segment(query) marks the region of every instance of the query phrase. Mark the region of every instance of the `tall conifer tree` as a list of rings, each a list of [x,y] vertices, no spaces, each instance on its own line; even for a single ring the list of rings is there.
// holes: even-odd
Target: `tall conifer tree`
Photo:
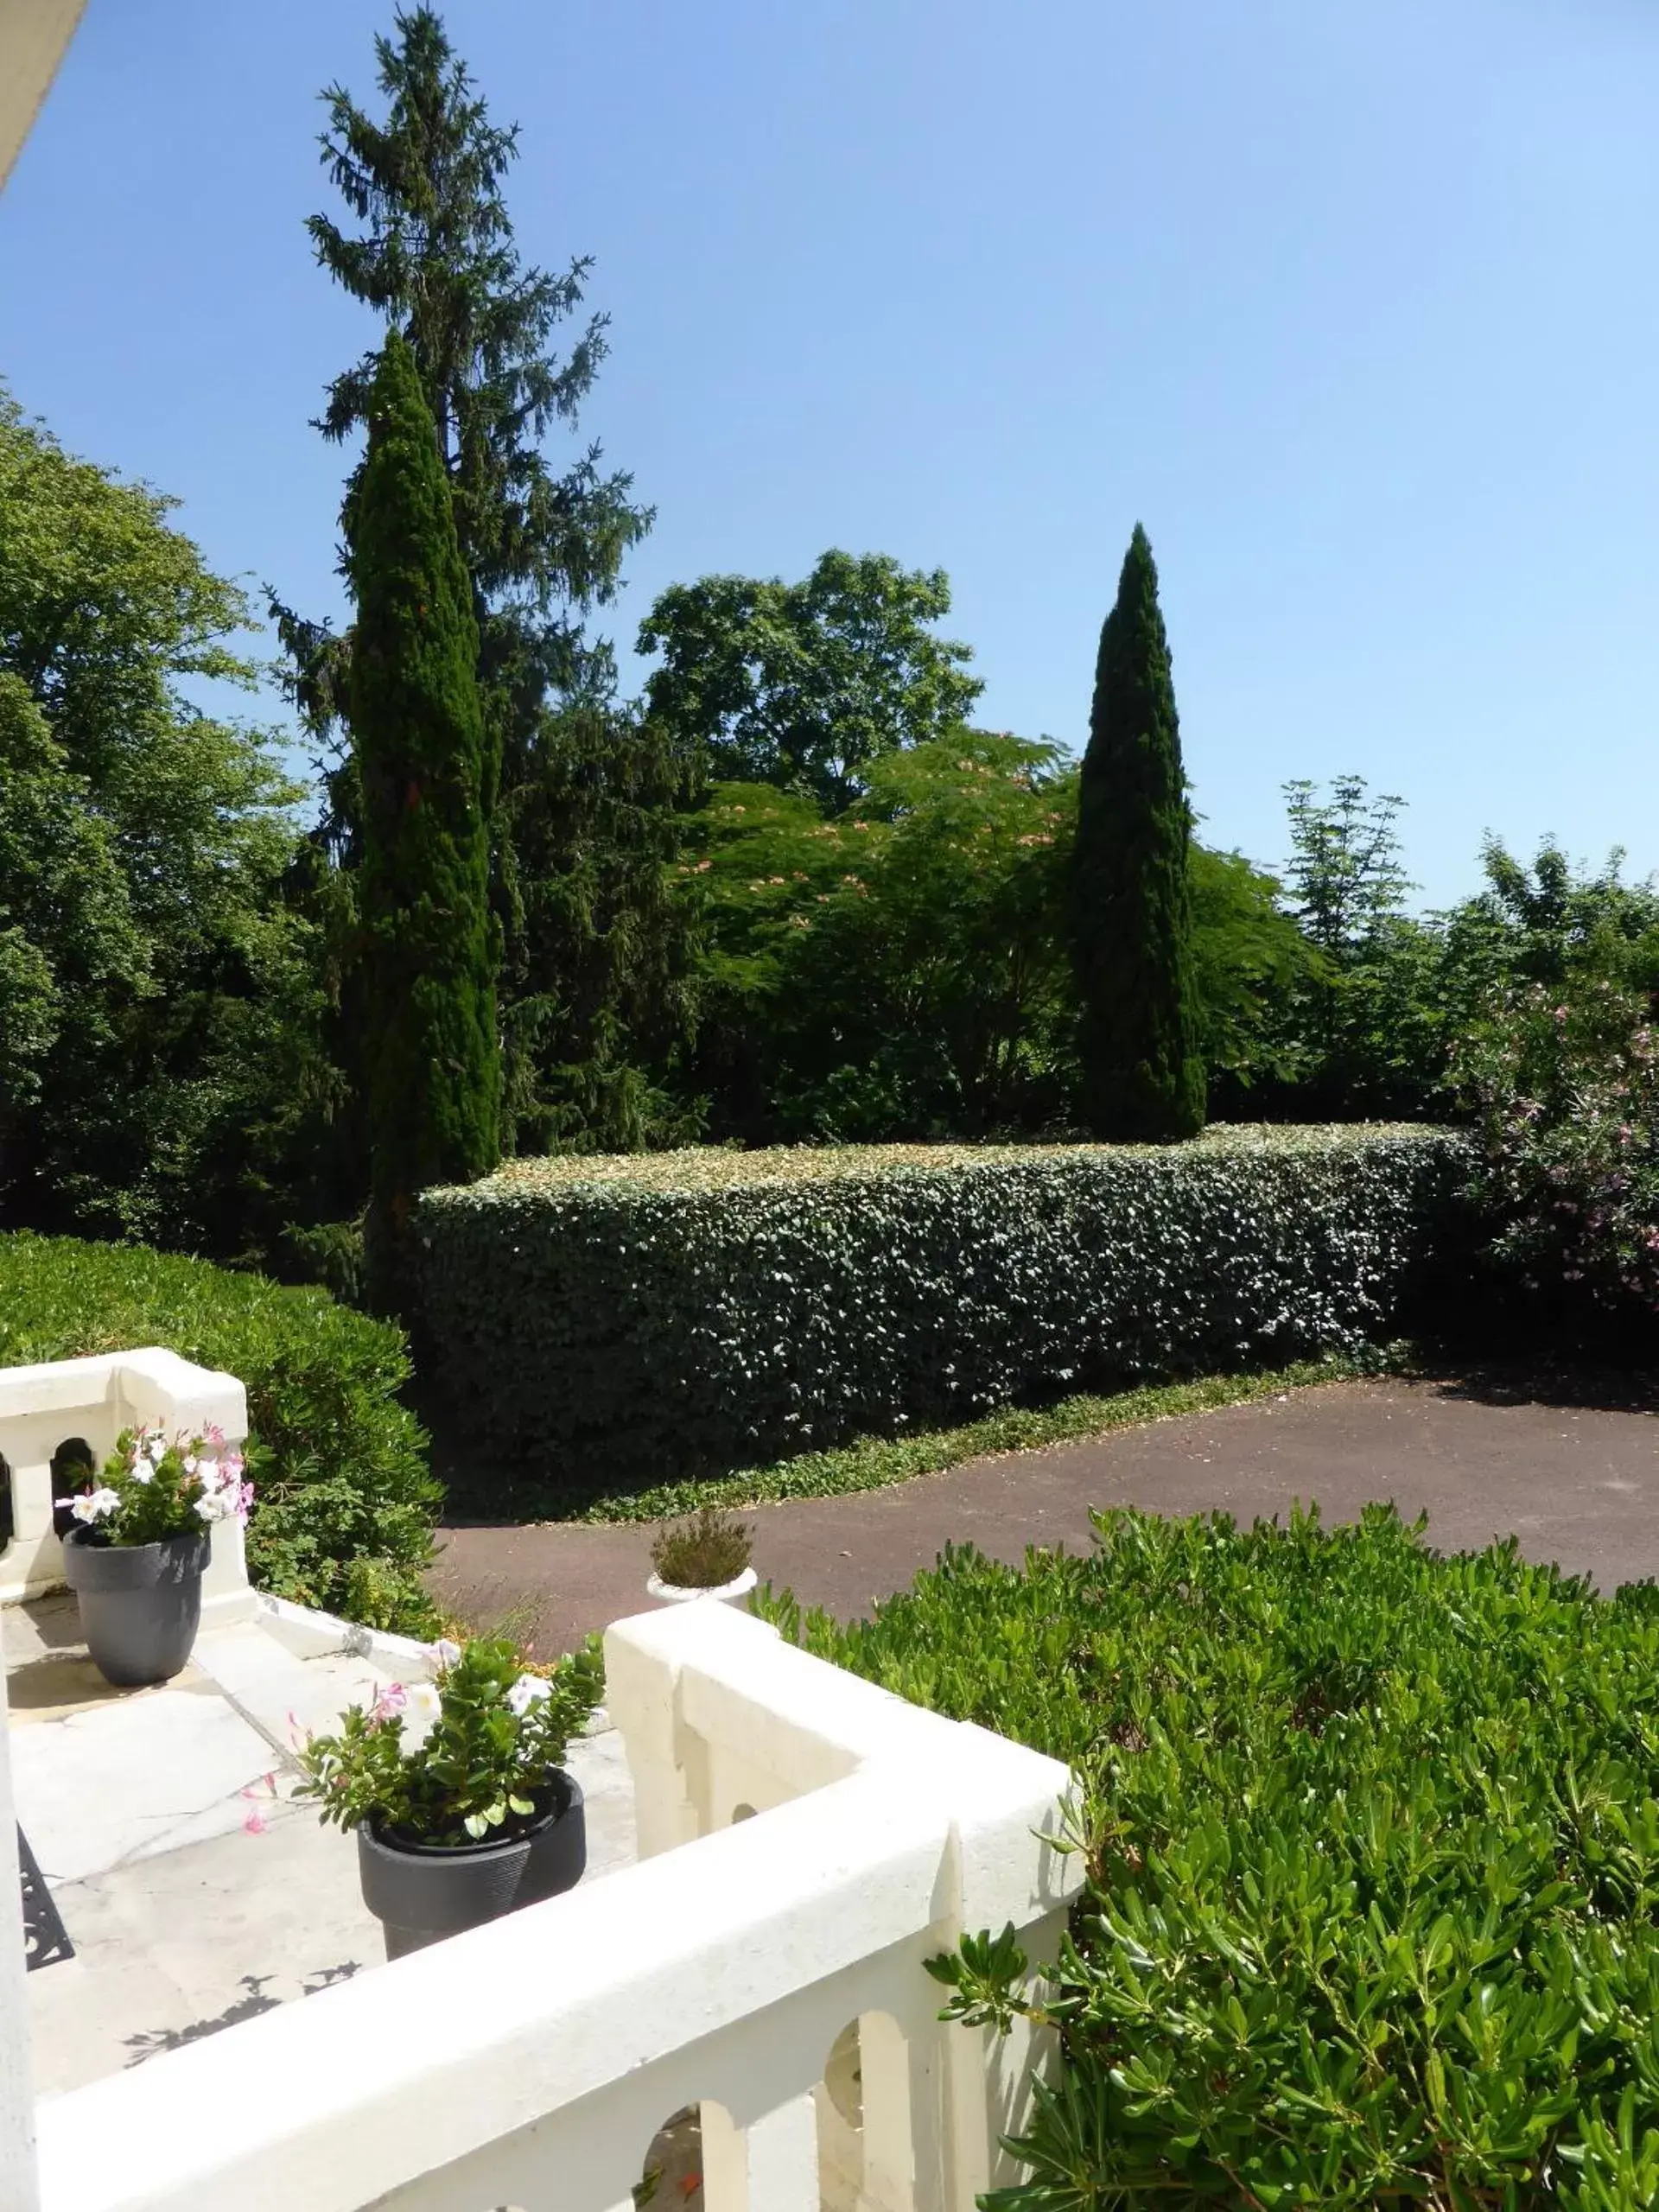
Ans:
[[[490,1170],[499,1156],[499,1083],[495,1002],[496,932],[488,908],[488,813],[493,795],[476,677],[477,634],[438,441],[410,349],[395,331],[388,337],[369,393],[367,454],[347,510],[349,574],[357,604],[347,703],[362,810],[358,899],[362,935],[366,1096],[372,1174],[368,1249],[372,1287],[383,1303],[397,1302],[400,1238],[411,1198],[427,1184],[469,1180]]]
[[[1083,764],[1072,881],[1072,938],[1081,1008],[1079,1039],[1084,1112],[1095,1135],[1110,1141],[1163,1142],[1192,1136],[1205,1122],[1205,1077],[1196,1045],[1188,862],[1192,822],[1185,791],[1170,659],[1150,543],[1138,523],[1122,567],[1116,601],[1102,628],[1088,744]]]
[[[510,1145],[559,1141],[623,1147],[641,1126],[639,1101],[657,1096],[634,1062],[665,1066],[690,1032],[693,953],[683,904],[662,896],[695,766],[664,729],[615,708],[610,648],[586,634],[585,618],[613,596],[626,553],[651,525],[627,474],[606,469],[596,444],[559,469],[546,443],[555,427],[573,428],[607,352],[607,317],[582,313],[592,263],[582,257],[556,275],[521,259],[504,187],[518,150],[518,130],[498,124],[432,8],[399,9],[391,35],[375,40],[383,117],[335,84],[325,94],[324,163],[352,220],[316,214],[308,224],[320,265],[408,340],[437,429],[479,634],[478,672],[487,743],[499,762],[498,809],[492,824],[493,906],[503,929],[504,1136]],[[299,706],[325,739],[343,705],[351,642],[276,604]],[[321,839],[341,872],[331,887],[349,906],[360,802],[349,751],[327,779],[329,809]],[[341,442],[362,426],[376,362],[370,354],[334,379],[318,428]],[[359,1015],[345,972],[340,1050],[347,1059]],[[574,874],[603,878],[602,900],[567,879]],[[558,329],[579,316],[572,345],[556,352]]]

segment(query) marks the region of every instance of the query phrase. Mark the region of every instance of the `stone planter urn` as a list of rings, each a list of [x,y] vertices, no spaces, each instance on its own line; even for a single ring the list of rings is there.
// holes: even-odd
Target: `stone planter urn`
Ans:
[[[200,1622],[202,1577],[211,1555],[211,1535],[205,1530],[140,1545],[111,1544],[92,1528],[75,1528],[63,1538],[64,1577],[77,1597],[81,1626],[92,1659],[108,1682],[118,1688],[144,1688],[170,1680],[182,1670],[191,1655]]]
[[[717,1586],[694,1586],[665,1583],[655,1572],[649,1576],[646,1586],[648,1595],[663,1603],[681,1604],[704,1599],[741,1604],[757,1586],[758,1575],[753,1567],[747,1567],[734,1579]]]
[[[457,1846],[421,1844],[366,1821],[357,1828],[360,1884],[365,1906],[382,1922],[389,1961],[573,1888],[586,1866],[585,1808],[581,1784],[562,1769],[554,1769],[547,1780],[545,1807],[517,1838]]]

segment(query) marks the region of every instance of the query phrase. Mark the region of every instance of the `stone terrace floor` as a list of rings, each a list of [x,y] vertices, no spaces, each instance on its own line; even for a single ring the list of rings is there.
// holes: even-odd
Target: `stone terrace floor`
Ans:
[[[384,1963],[382,1933],[359,1900],[355,1840],[321,1823],[309,1802],[292,1802],[294,1724],[320,1732],[385,1681],[415,1670],[336,1648],[303,1654],[307,1643],[272,1615],[202,1632],[188,1669],[170,1684],[138,1692],[111,1689],[85,1655],[72,1596],[0,1609],[10,1712],[10,1743],[17,1815],[75,1953],[29,1973],[37,2094],[54,2095]],[[567,1759],[586,1792],[589,1880],[634,1857],[632,1789],[619,1738],[601,1716]],[[244,1827],[256,1807],[265,1825],[257,1834]]]

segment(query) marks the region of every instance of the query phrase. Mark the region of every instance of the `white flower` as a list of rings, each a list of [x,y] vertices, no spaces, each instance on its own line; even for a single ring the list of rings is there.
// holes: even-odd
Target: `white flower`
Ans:
[[[86,1525],[92,1525],[116,1510],[120,1502],[118,1495],[113,1489],[100,1486],[90,1492],[76,1497],[72,1502],[70,1509],[75,1519]]]
[[[442,1699],[435,1685],[426,1682],[414,1682],[405,1686],[405,1720],[417,1724],[423,1730],[438,1720],[442,1709]]]
[[[158,1466],[165,1456],[168,1448],[165,1440],[159,1432],[148,1437],[144,1444],[144,1451],[153,1466]]]
[[[506,1701],[515,1715],[522,1718],[533,1705],[551,1695],[551,1685],[545,1678],[526,1673],[518,1678],[508,1691]]]
[[[131,1479],[138,1484],[146,1485],[152,1482],[154,1471],[149,1462],[139,1457],[134,1460],[128,1471]]]
[[[435,1665],[441,1669],[446,1669],[458,1662],[461,1656],[461,1647],[452,1640],[442,1637],[429,1647],[429,1655]]]
[[[224,1517],[220,1500],[215,1496],[203,1494],[199,1496],[194,1502],[194,1510],[204,1522],[209,1523],[216,1522]]]

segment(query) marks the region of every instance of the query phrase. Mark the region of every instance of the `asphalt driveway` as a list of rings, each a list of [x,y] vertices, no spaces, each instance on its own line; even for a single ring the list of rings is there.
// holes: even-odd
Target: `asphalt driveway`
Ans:
[[[1016,1561],[1028,1545],[1087,1546],[1090,1507],[1123,1503],[1173,1514],[1220,1509],[1241,1519],[1286,1514],[1295,1501],[1317,1501],[1328,1521],[1351,1519],[1367,1501],[1392,1499],[1408,1516],[1427,1512],[1431,1541],[1445,1550],[1476,1547],[1514,1533],[1527,1554],[1592,1577],[1603,1588],[1659,1574],[1659,1409],[1621,1392],[1580,1403],[1517,1382],[1452,1378],[1344,1382],[1026,1453],[999,1455],[878,1491],[748,1508],[759,1573],[848,1618],[904,1585],[950,1540]],[[546,1654],[645,1605],[650,1529],[548,1523],[446,1529],[432,1585],[442,1600],[475,1628],[510,1623]]]

